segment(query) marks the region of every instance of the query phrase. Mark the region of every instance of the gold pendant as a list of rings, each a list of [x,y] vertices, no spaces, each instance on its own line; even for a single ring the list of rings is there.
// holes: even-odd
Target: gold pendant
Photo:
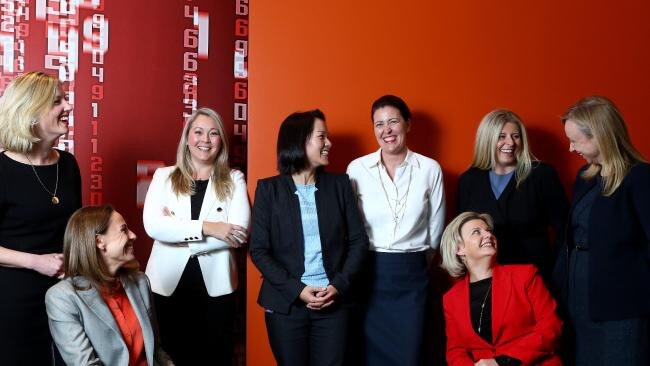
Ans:
[[[59,204],[60,201],[58,197],[56,196],[52,196],[51,202],[55,205]]]

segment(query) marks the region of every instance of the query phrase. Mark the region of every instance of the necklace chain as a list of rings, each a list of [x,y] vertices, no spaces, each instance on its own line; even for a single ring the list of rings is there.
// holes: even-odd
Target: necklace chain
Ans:
[[[414,167],[410,166],[409,174],[409,178],[405,195],[404,195],[403,199],[399,199],[399,193],[396,186],[395,208],[391,203],[391,199],[389,197],[381,175],[381,171],[378,163],[377,169],[380,182],[391,213],[394,224],[394,237],[398,229],[404,216],[406,210],[406,206],[408,195],[410,191],[410,187],[412,178],[412,172],[413,168]]]
[[[490,293],[492,285],[491,281],[490,284],[487,290],[482,303],[481,308],[479,320],[479,324],[477,329],[477,333],[480,334],[481,331],[483,314],[485,305],[486,305],[487,299]]]
[[[42,187],[46,192],[52,196],[51,200],[54,205],[57,205],[60,201],[56,194],[58,189],[59,175],[59,162],[57,159],[56,166],[56,178],[54,192],[50,191],[43,182],[37,172],[32,162],[26,154],[24,154],[30,165],[38,181]]]

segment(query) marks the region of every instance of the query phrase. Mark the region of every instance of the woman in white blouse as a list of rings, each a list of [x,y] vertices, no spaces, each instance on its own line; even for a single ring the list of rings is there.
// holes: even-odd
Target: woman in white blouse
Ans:
[[[358,203],[370,241],[371,258],[368,272],[370,281],[365,286],[369,292],[364,302],[363,316],[364,348],[364,362],[369,365],[417,365],[421,356],[424,329],[428,279],[426,260],[426,250],[437,248],[443,228],[444,214],[444,194],[441,168],[436,161],[407,149],[406,138],[411,126],[410,111],[405,102],[397,96],[385,95],[375,101],[370,109],[374,132],[380,150],[352,161],[347,170],[357,195]]]
[[[209,108],[200,108],[190,118],[183,130],[178,148],[176,165],[158,169],[155,173],[146,197],[143,216],[146,232],[155,240],[146,270],[150,279],[158,313],[162,343],[177,365],[231,364],[232,360],[232,329],[235,312],[234,292],[238,285],[235,259],[231,251],[242,246],[247,241],[247,228],[250,216],[250,208],[243,173],[229,168],[227,138],[220,116]]]

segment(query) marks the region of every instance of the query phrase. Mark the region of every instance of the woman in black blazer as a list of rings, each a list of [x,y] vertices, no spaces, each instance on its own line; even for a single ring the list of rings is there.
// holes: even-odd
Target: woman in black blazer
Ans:
[[[568,316],[576,336],[575,365],[648,365],[648,317],[650,313],[650,167],[631,143],[622,116],[614,104],[607,98],[594,96],[582,99],[569,109],[562,119],[565,131],[570,143],[570,151],[578,153],[588,164],[580,170],[576,179],[565,246],[559,256],[555,276],[562,290],[563,300],[568,306]]]
[[[460,178],[457,199],[458,212],[472,211],[489,213],[494,219],[494,231],[499,240],[498,262],[504,264],[531,263],[538,267],[543,278],[549,283],[555,257],[554,245],[549,237],[549,228],[552,228],[557,238],[563,237],[568,209],[568,201],[555,169],[550,165],[537,161],[530,150],[525,127],[517,114],[505,109],[497,109],[487,114],[480,123],[476,135],[473,160],[471,166]]]
[[[292,114],[285,119],[279,130],[277,149],[278,168],[280,175],[258,181],[253,209],[252,230],[250,241],[251,258],[264,277],[257,302],[264,308],[268,335],[273,353],[279,365],[342,365],[343,359],[351,286],[361,269],[367,252],[368,242],[348,177],[341,174],[328,174],[321,169],[329,163],[328,155],[331,147],[323,114],[318,110]]]

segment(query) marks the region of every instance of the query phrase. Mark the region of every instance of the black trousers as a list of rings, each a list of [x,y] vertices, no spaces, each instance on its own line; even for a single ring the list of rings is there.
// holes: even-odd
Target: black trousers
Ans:
[[[197,258],[191,258],[186,265],[178,286],[172,295],[167,297],[156,294],[154,295],[162,347],[168,354],[177,366],[190,365],[211,365],[228,366],[232,365],[233,347],[233,322],[235,315],[235,300],[233,294],[216,297],[210,297],[205,286]]]
[[[331,366],[343,364],[346,341],[348,317],[349,309],[343,304],[334,304],[322,310],[309,310],[303,302],[297,303],[291,307],[289,314],[282,314],[266,312],[265,317],[268,335],[272,351],[279,366]]]

